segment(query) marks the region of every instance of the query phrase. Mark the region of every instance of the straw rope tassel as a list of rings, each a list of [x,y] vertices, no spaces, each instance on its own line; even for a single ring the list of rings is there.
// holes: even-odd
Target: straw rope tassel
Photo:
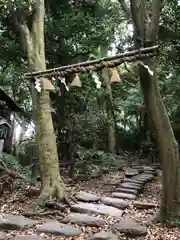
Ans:
[[[72,87],[82,87],[82,84],[78,74],[75,74],[75,76],[73,80],[70,85]]]
[[[116,68],[113,68],[109,71],[111,72],[111,76],[110,83],[121,83],[122,81],[120,76]]]
[[[43,90],[51,91],[55,90],[55,89],[51,81],[52,80],[47,79],[49,78],[42,78],[44,77],[40,78],[41,82],[41,86]]]

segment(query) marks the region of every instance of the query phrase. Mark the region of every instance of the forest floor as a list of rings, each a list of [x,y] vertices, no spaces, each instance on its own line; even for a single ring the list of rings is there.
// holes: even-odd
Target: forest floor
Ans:
[[[92,239],[97,240],[135,239],[169,240],[180,239],[180,228],[170,228],[157,224],[152,224],[151,221],[158,211],[160,202],[161,188],[161,171],[157,170],[158,174],[151,181],[144,185],[143,191],[137,195],[136,200],[127,200],[128,204],[126,208],[122,210],[123,213],[121,217],[111,216],[111,214],[106,215],[96,214],[92,215],[105,221],[99,221],[99,226],[84,226],[76,224],[70,224],[74,227],[80,229],[81,233],[77,236],[65,237],[55,234],[44,233],[48,231],[37,231],[38,227],[45,223],[45,222],[57,220],[57,216],[48,215],[43,217],[34,217],[33,219],[38,220],[34,226],[23,229],[23,222],[21,229],[18,225],[18,219],[12,220],[11,218],[11,224],[2,223],[3,216],[7,214],[11,214],[19,216],[23,213],[25,209],[35,198],[29,197],[27,193],[30,192],[28,188],[24,189],[20,188],[16,189],[12,192],[7,190],[4,194],[4,196],[0,198],[0,209],[1,213],[0,224],[0,229],[5,232],[0,232],[0,239],[17,239],[38,240],[42,239],[73,240]],[[100,197],[104,196],[112,197],[112,194],[117,186],[117,179],[124,177],[124,172],[119,171],[115,172],[112,172],[105,174],[100,178],[76,184],[72,187],[73,192],[81,192],[79,191],[89,192]],[[129,231],[127,226],[124,227],[125,230],[121,230],[114,232],[109,236],[97,238],[93,235],[104,230],[110,232],[115,224],[122,219],[128,219],[126,218],[135,220],[137,225],[140,224],[145,227],[145,234],[143,233],[144,229],[139,226],[134,226],[130,222]],[[144,202],[145,206],[140,209],[134,205],[134,201]],[[127,236],[124,232],[133,233]],[[26,235],[26,238],[18,236]],[[16,222],[12,224],[13,221],[17,221],[17,227]],[[67,212],[70,212],[69,208]],[[94,237],[90,238],[90,236],[94,236]]]

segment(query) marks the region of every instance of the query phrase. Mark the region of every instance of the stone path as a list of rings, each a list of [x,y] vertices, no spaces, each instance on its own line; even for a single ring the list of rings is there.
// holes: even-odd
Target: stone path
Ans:
[[[5,232],[8,230],[19,230],[28,229],[35,227],[37,233],[43,233],[56,235],[59,237],[63,236],[70,237],[79,236],[82,232],[81,226],[96,227],[102,227],[107,224],[103,218],[106,215],[115,217],[116,223],[109,226],[110,231],[101,231],[86,239],[89,240],[118,240],[118,233],[123,233],[134,237],[147,235],[147,228],[131,219],[126,218],[122,219],[125,209],[129,207],[130,201],[134,201],[134,206],[139,209],[155,208],[157,206],[150,203],[142,203],[138,201],[135,201],[138,195],[143,189],[144,185],[149,181],[152,181],[156,174],[156,167],[138,166],[134,166],[136,167],[125,169],[125,176],[123,182],[122,182],[117,179],[118,184],[114,183],[114,188],[110,187],[112,190],[110,195],[106,196],[102,196],[81,191],[76,194],[76,196],[79,202],[75,204],[70,208],[71,212],[60,222],[54,220],[48,221],[40,226],[36,220],[31,220],[22,216],[12,215],[6,215],[0,218],[0,240],[6,240],[7,238]],[[33,236],[28,236],[16,235],[13,240],[42,240],[46,238],[37,235]],[[99,216],[91,216],[93,214]],[[72,226],[75,225],[79,227]]]

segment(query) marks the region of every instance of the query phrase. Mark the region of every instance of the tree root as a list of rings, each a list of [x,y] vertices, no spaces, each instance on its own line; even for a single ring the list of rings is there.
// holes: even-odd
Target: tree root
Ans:
[[[67,207],[66,209],[66,206],[61,204],[54,201],[47,201],[46,204],[47,207],[52,208],[53,208],[63,211],[63,212],[66,211]]]
[[[72,202],[76,202],[76,200],[72,195],[68,193],[68,191],[63,183],[56,182],[51,186],[47,186],[43,188],[39,197],[37,200],[36,205],[42,207],[47,206],[52,208],[52,207],[60,210],[64,212],[65,208],[70,207],[72,204]],[[60,204],[61,203],[63,204]]]
[[[50,216],[54,215],[53,216],[55,215],[58,216],[58,219],[64,218],[65,216],[65,215],[61,213],[62,212],[55,210],[57,211],[43,211],[45,212],[39,211],[36,212],[32,211],[26,211],[23,213],[22,214],[23,216],[28,217],[39,217]]]

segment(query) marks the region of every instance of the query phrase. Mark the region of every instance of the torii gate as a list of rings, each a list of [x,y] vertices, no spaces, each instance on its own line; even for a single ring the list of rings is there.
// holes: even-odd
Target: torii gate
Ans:
[[[47,69],[47,70],[28,73],[24,75],[24,78],[34,83],[35,83],[35,87],[38,92],[41,92],[41,88],[44,90],[55,90],[53,84],[52,86],[51,80],[59,80],[66,85],[64,78],[66,76],[69,74],[76,74],[81,73],[92,72],[101,70],[105,68],[114,68],[126,62],[136,62],[142,65],[148,70],[151,75],[153,75],[153,73],[151,69],[146,65],[143,62],[144,59],[153,57],[157,55],[158,53],[158,45],[146,48],[118,54],[112,57],[101,58],[101,59],[90,61],[83,62],[65,66],[63,66],[51,69]]]
[[[106,67],[107,68],[113,68],[126,62],[138,62],[146,67],[141,61],[144,59],[155,56],[158,54],[158,50],[159,46],[156,46],[158,45],[150,47],[123,53],[121,53],[111,57],[102,58],[97,60],[83,62],[65,66],[63,66],[55,68],[42,71],[39,71],[25,74],[25,79],[33,80],[33,81],[38,78],[45,77],[43,78],[62,77],[70,73],[79,73],[92,72],[100,70]]]

